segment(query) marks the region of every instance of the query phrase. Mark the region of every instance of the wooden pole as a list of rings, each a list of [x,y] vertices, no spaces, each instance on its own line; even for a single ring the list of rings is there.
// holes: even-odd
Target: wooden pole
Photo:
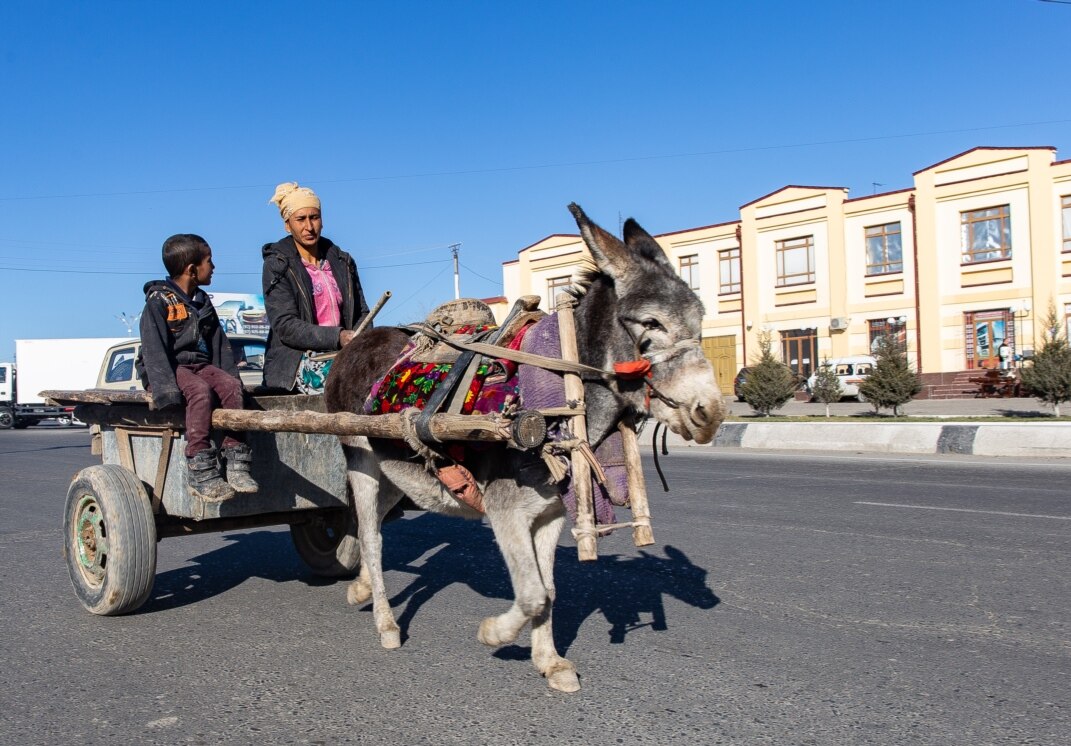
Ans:
[[[654,544],[648,500],[642,469],[637,433],[632,425],[620,422],[618,427],[622,435],[629,493],[629,500],[633,517],[633,544],[638,547]]]
[[[572,479],[577,502],[577,516],[573,533],[577,541],[578,556],[581,561],[593,561],[597,559],[597,543],[590,466],[578,448],[571,451]],[[573,306],[575,301],[571,296],[563,295],[557,302],[558,321],[562,360],[579,362]],[[584,412],[584,394],[583,383],[577,373],[563,373],[566,402],[577,404],[580,414],[570,417],[570,429],[573,437],[583,440],[587,440],[586,419]]]

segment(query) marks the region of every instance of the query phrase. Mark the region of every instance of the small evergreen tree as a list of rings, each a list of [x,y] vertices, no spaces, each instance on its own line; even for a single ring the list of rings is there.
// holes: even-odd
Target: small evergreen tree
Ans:
[[[1055,416],[1060,417],[1060,403],[1071,400],[1071,347],[1061,328],[1062,325],[1054,303],[1050,301],[1048,311],[1044,320],[1044,339],[1030,366],[1021,371],[1021,382],[1030,389],[1039,401],[1053,405]]]
[[[828,358],[825,358],[815,373],[815,379],[811,391],[813,399],[824,404],[826,417],[830,418],[830,403],[839,401],[844,395],[843,387]]]
[[[742,396],[755,412],[768,417],[773,409],[778,409],[794,396],[798,384],[791,370],[774,356],[772,350],[772,335],[768,332],[760,332],[758,340],[760,355],[749,368],[748,377],[741,390]]]
[[[875,355],[877,362],[875,368],[859,386],[860,393],[873,404],[876,413],[882,408],[891,408],[895,417],[902,414],[900,407],[911,400],[913,396],[921,391],[922,385],[917,373],[911,370],[905,347],[892,335],[883,335],[878,339]]]

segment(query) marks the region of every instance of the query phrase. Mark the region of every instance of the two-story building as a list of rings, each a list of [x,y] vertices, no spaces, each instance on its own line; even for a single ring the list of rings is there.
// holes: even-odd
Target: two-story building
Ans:
[[[972,370],[993,365],[1000,341],[1007,341],[1016,353],[1030,357],[1051,302],[1066,324],[1071,315],[1071,161],[1058,161],[1052,147],[999,148],[981,146],[915,172],[913,188],[851,199],[844,187],[788,186],[740,206],[738,220],[661,234],[655,237],[704,304],[703,345],[724,392],[730,392],[736,370],[754,357],[758,334],[771,332],[787,364],[805,377],[825,358],[870,352],[881,335],[896,334],[906,343],[908,355],[926,385],[922,396],[961,396]],[[520,250],[517,259],[503,264],[505,299],[510,302],[521,294],[538,294],[551,309],[557,294],[570,285],[588,256],[580,236],[555,234]]]

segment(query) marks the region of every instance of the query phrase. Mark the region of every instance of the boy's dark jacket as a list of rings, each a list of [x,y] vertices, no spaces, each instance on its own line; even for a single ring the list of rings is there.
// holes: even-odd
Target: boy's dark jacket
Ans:
[[[264,368],[264,383],[267,387],[289,390],[293,388],[301,356],[306,351],[333,351],[339,349],[339,336],[342,328],[353,330],[369,312],[354,262],[350,255],[325,238],[320,239],[321,255],[329,264],[341,294],[341,326],[317,326],[312,284],[292,238],[288,236],[279,241],[263,246],[263,289],[265,308],[270,325]]]
[[[215,310],[206,293],[199,289],[192,299],[173,283],[166,280],[154,280],[145,284],[146,304],[140,319],[141,348],[137,364],[138,374],[146,388],[151,391],[154,407],[158,409],[182,403],[183,399],[175,377],[177,365],[209,363],[240,379],[229,342],[220,324]],[[193,304],[194,299],[201,307],[199,312]]]

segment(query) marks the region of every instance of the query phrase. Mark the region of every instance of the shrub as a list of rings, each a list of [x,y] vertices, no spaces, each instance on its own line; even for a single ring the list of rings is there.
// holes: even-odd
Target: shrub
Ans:
[[[1055,416],[1060,416],[1059,406],[1062,402],[1071,401],[1071,347],[1061,328],[1062,325],[1054,303],[1050,302],[1048,311],[1044,320],[1044,337],[1039,350],[1035,353],[1032,365],[1023,369],[1021,373],[1022,383],[1032,391],[1038,400],[1053,406]]]
[[[772,411],[781,407],[789,400],[793,398],[797,385],[796,377],[788,367],[774,357],[772,350],[772,338],[770,332],[761,332],[758,339],[760,354],[753,364],[749,366],[749,371],[747,379],[741,390],[743,398],[755,412],[768,417]]]
[[[899,343],[893,335],[884,335],[878,339],[877,348],[874,353],[877,363],[873,371],[859,386],[860,393],[873,404],[876,413],[882,408],[891,408],[897,417],[902,414],[900,407],[911,400],[913,396],[921,391],[922,385],[917,373],[911,370],[904,345]]]
[[[815,380],[811,390],[811,394],[814,400],[825,404],[825,412],[827,419],[830,415],[830,403],[839,401],[844,395],[843,386],[827,357],[815,372]]]

